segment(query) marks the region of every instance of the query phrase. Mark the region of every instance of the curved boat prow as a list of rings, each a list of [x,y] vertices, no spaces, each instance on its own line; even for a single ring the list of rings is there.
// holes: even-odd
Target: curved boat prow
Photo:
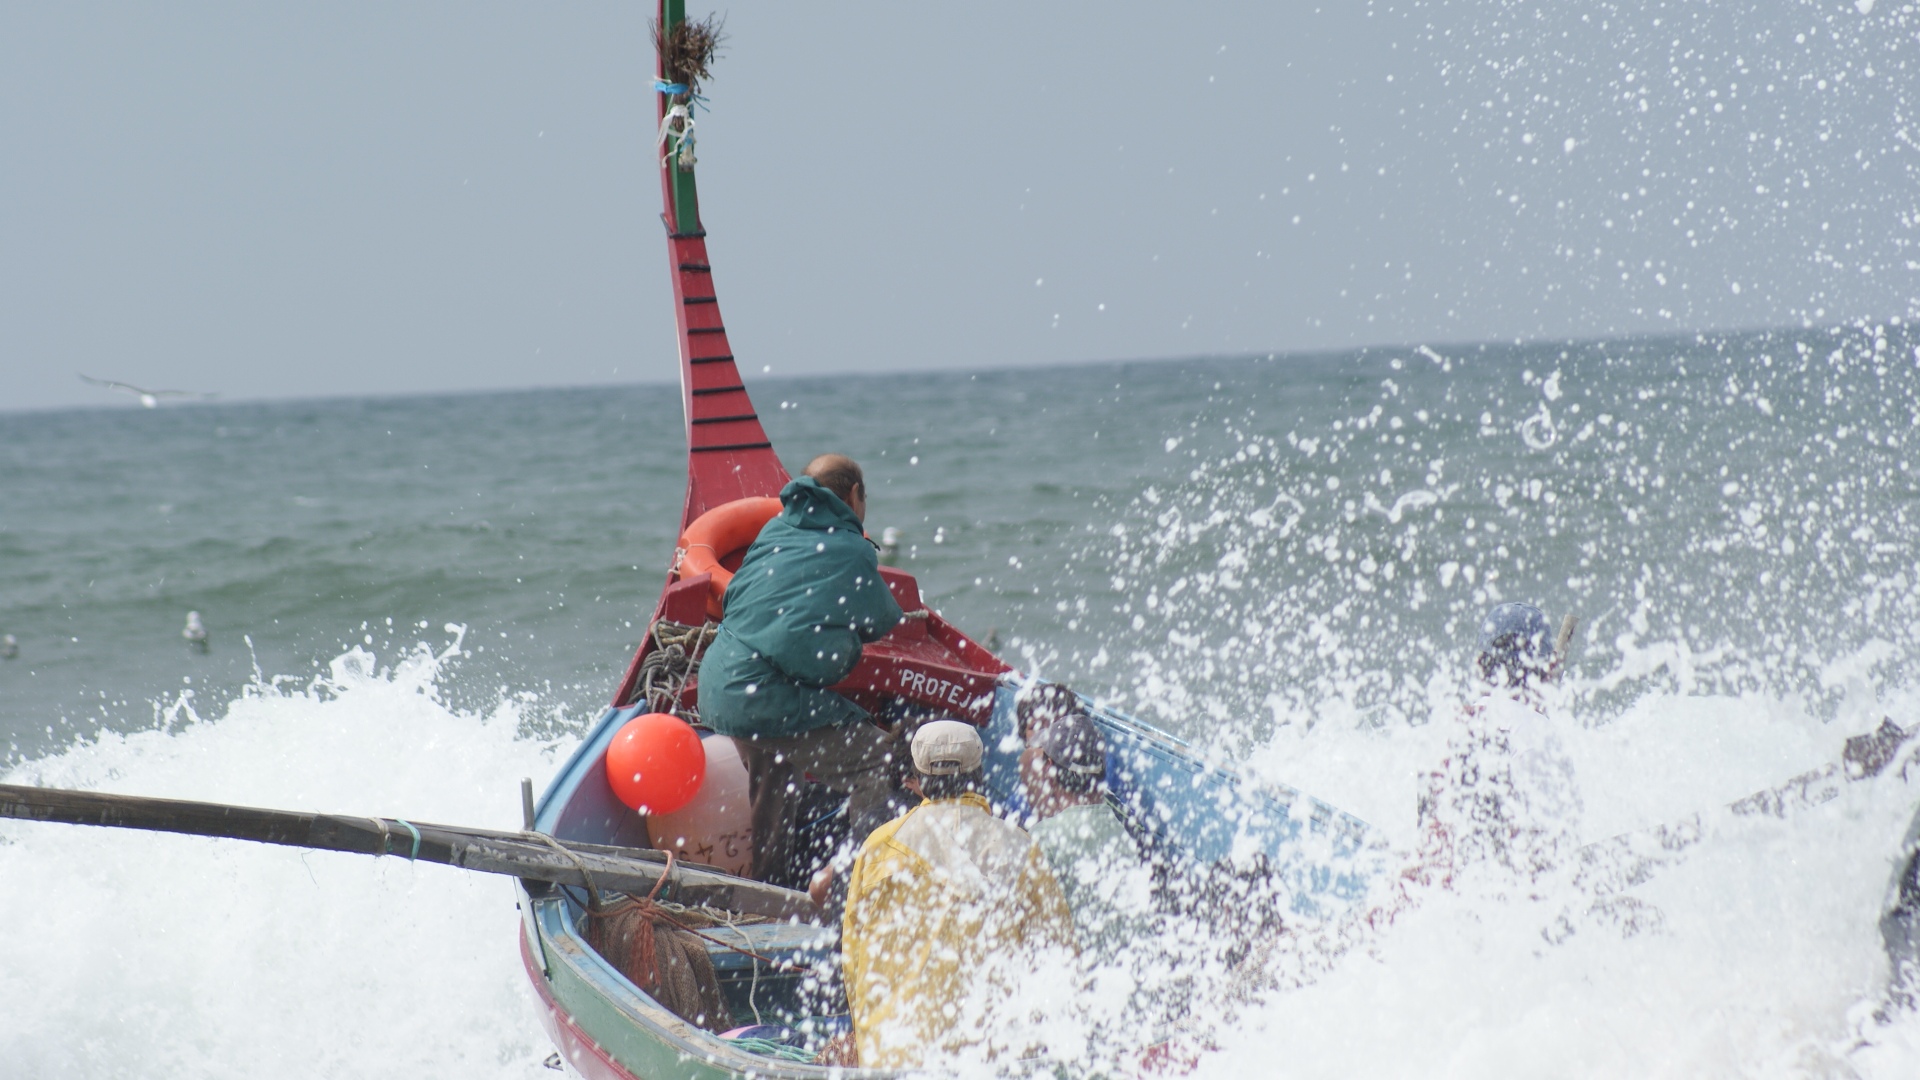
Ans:
[[[697,85],[674,81],[665,48],[656,49],[656,96],[664,225],[675,304],[683,404],[689,447],[688,482],[681,529],[712,508],[743,498],[778,494],[789,478],[762,426],[734,359],[717,298],[699,210],[693,150]],[[686,23],[684,0],[661,0],[655,32],[666,42]]]
[[[681,528],[713,508],[743,498],[777,494],[789,478],[761,424],[735,362],[713,285],[704,232],[693,234],[670,233],[668,245],[678,327],[683,405],[689,448],[688,483]]]
[[[674,80],[663,49],[658,51],[656,82],[663,211],[675,304],[683,401],[689,447],[688,480],[680,530],[717,507],[746,498],[776,496],[790,479],[759,419],[733,353],[721,313],[700,213],[691,144],[695,87]],[[926,707],[955,711],[979,725],[989,719],[994,680],[1010,668],[925,607],[913,576],[890,567],[881,571],[909,619],[890,636],[868,648],[861,666],[838,689],[872,707],[885,695],[917,700]],[[694,627],[706,624],[704,575],[681,576],[678,552],[652,621]],[[612,704],[617,709],[636,702],[646,658],[659,642],[652,632],[639,648]],[[663,42],[686,22],[684,0],[662,0],[657,28]],[[689,680],[673,703],[655,702],[664,711],[692,713],[695,682]],[[743,552],[719,553],[730,570]]]

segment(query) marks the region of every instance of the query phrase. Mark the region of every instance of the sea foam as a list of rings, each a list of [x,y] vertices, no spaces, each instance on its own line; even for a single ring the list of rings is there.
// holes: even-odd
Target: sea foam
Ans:
[[[1881,1015],[1888,969],[1877,928],[1903,835],[1920,795],[1920,768],[1845,785],[1837,799],[1778,817],[1730,815],[1725,802],[1837,760],[1842,729],[1783,702],[1651,694],[1614,725],[1589,730],[1561,721],[1586,808],[1583,839],[1590,841],[1700,814],[1704,836],[1635,883],[1551,880],[1531,890],[1510,879],[1504,894],[1435,886],[1422,889],[1385,925],[1346,945],[1330,969],[1274,989],[1220,1030],[1220,1052],[1202,1059],[1205,1076],[1368,1077],[1905,1077],[1920,1069],[1920,1021],[1909,1011]],[[1253,768],[1378,809],[1400,847],[1412,830],[1416,777],[1396,767],[1435,749],[1426,728],[1379,733],[1348,728],[1309,753],[1292,753],[1288,737],[1266,746]],[[1918,701],[1896,691],[1880,702],[1885,713],[1912,720]],[[1601,902],[1621,897],[1633,904],[1631,920]],[[1357,759],[1382,766],[1367,780],[1351,765]]]
[[[0,993],[0,1075],[92,1077],[528,1077],[550,1052],[514,941],[518,928],[511,882],[439,866],[225,840],[9,821],[0,826],[0,918],[8,927]],[[518,827],[520,776],[543,782],[556,770],[558,745],[521,738],[518,709],[509,702],[484,715],[448,709],[435,688],[459,646],[437,652],[423,646],[386,668],[360,648],[334,659],[328,674],[295,690],[259,684],[216,717],[195,717],[187,700],[174,702],[165,727],[129,734],[106,732],[11,770],[6,782],[505,828]]]
[[[1563,731],[1581,785],[1588,838],[1709,811],[1708,835],[1631,890],[1652,917],[1635,928],[1579,916],[1593,893],[1560,879],[1533,892],[1432,888],[1310,977],[1251,989],[1200,941],[1169,941],[1155,966],[1186,959],[1206,969],[1188,1030],[1204,1033],[1196,1076],[1908,1076],[1920,1061],[1920,1026],[1909,1013],[1876,1020],[1886,973],[1875,923],[1920,780],[1893,771],[1783,819],[1711,814],[1725,800],[1833,759],[1840,727],[1788,702],[1650,694],[1610,726]],[[8,1075],[538,1077],[549,1047],[514,944],[513,892],[508,882],[436,866],[188,837],[12,821],[0,826],[0,913],[12,927],[0,992],[0,1055]],[[423,647],[385,667],[362,648],[337,657],[326,676],[294,689],[258,684],[217,717],[197,718],[183,698],[154,731],[102,734],[13,769],[6,781],[512,828],[519,776],[550,777],[568,742],[524,737],[519,709],[509,701],[484,714],[449,710],[438,695],[458,644],[437,653]],[[1369,809],[1404,853],[1422,769],[1438,760],[1450,717],[1417,728],[1281,725],[1248,767]],[[1911,715],[1917,701],[1891,690],[1871,710]]]

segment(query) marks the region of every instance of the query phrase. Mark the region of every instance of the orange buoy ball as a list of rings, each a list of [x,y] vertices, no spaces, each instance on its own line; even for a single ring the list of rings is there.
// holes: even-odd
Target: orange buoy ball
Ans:
[[[707,757],[697,733],[684,721],[668,713],[650,713],[633,718],[618,731],[608,748],[604,761],[607,779],[614,793],[625,804],[643,814],[670,813],[683,807],[696,796],[705,778]]]

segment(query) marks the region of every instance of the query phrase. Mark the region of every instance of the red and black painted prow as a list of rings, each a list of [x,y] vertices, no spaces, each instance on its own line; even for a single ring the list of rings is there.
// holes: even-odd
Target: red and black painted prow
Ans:
[[[669,238],[680,345],[684,412],[687,421],[689,454],[689,481],[682,528],[711,508],[745,497],[777,495],[789,478],[773,449],[739,374],[717,300],[704,236],[673,235]]]
[[[664,146],[661,167],[663,206],[673,284],[689,451],[687,492],[681,523],[682,531],[703,514],[739,499],[777,495],[791,478],[776,455],[742,381],[717,300],[692,165]],[[889,567],[880,570],[908,617],[885,638],[867,648],[860,666],[836,689],[876,711],[888,699],[905,699],[983,724],[990,718],[996,679],[1009,668],[925,606],[913,576]],[[684,577],[677,555],[649,625],[663,621],[694,627],[709,621],[710,577],[705,573]],[[669,116],[672,108],[691,105],[689,89],[666,81],[662,66],[656,90],[662,132],[687,118]],[[656,642],[650,633],[640,644],[613,700],[618,707],[638,700],[643,663]],[[659,0],[660,24],[665,34],[685,19],[684,0]],[[693,709],[698,686],[690,682],[679,687],[677,709]],[[729,553],[720,563],[737,570],[742,552]]]

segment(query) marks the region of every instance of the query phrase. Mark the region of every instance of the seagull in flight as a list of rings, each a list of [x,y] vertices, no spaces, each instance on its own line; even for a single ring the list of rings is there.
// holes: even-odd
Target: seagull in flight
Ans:
[[[97,379],[81,373],[79,377],[87,383],[136,395],[143,407],[151,409],[157,407],[161,397],[181,397],[197,399],[210,399],[218,396],[211,393],[203,393],[175,390],[149,390],[118,381]]]

